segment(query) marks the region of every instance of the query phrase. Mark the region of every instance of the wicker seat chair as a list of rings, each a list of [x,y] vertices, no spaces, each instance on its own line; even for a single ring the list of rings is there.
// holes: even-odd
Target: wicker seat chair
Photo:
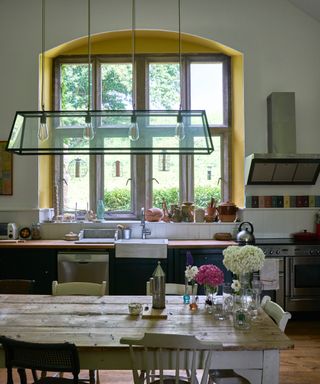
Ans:
[[[13,369],[17,368],[21,384],[28,384],[27,377],[27,370],[31,369],[33,378],[33,384],[77,384],[84,383],[78,379],[80,369],[78,353],[76,346],[70,343],[34,343],[17,340],[12,339],[4,336],[0,336],[0,342],[5,352],[5,363],[7,371],[7,384],[14,384],[13,377]],[[36,373],[37,371],[54,372],[67,372],[72,374],[74,378],[55,377],[47,376],[38,378]]]

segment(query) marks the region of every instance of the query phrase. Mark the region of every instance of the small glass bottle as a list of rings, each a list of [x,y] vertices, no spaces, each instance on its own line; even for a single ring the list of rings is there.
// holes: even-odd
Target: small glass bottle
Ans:
[[[31,229],[31,236],[33,240],[39,240],[41,239],[40,224],[41,223],[33,223]]]
[[[103,200],[98,200],[96,212],[96,215],[98,220],[102,220],[104,219],[105,207]]]
[[[184,304],[190,304],[190,300],[189,287],[188,280],[189,279],[185,278],[185,291],[183,296],[183,300]]]

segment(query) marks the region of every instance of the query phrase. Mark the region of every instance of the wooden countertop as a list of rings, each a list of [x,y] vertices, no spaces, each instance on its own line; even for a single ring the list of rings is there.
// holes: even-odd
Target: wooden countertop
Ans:
[[[59,240],[17,240],[14,242],[12,241],[0,240],[0,248],[50,248],[63,249],[67,248],[72,249],[114,249],[114,244],[110,243],[96,244],[78,244],[73,241]],[[230,245],[236,245],[237,243],[233,241],[202,240],[168,240],[168,248],[224,248]]]

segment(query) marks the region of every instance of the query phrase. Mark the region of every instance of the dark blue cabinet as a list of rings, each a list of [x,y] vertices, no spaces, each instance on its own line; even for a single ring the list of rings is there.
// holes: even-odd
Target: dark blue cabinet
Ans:
[[[26,279],[35,280],[34,293],[37,294],[51,294],[52,288],[52,281],[57,279],[57,263],[56,250],[52,249],[25,249],[27,248],[13,249],[1,249],[0,262],[0,279]]]
[[[140,258],[118,258],[112,257],[110,260],[110,294],[117,295],[146,295],[146,283],[152,275],[158,264],[158,259]],[[160,259],[161,266],[167,277],[168,275],[168,259]]]
[[[232,282],[232,273],[226,269],[223,263],[223,255],[222,253],[223,249],[218,249],[216,248],[212,249],[194,248],[189,249],[172,249],[168,252],[172,254],[170,257],[173,261],[173,268],[174,272],[173,277],[173,282],[184,283],[184,274],[186,267],[186,255],[187,251],[191,252],[193,258],[194,264],[199,267],[205,264],[213,264],[220,268],[224,272],[224,276],[225,282]],[[203,295],[203,290],[201,286],[198,293]]]

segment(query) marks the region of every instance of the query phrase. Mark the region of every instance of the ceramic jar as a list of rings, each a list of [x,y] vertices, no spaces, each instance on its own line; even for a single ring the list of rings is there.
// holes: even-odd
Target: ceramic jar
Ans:
[[[185,222],[193,222],[194,220],[194,204],[191,202],[184,202],[181,207],[181,213],[182,221]]]

